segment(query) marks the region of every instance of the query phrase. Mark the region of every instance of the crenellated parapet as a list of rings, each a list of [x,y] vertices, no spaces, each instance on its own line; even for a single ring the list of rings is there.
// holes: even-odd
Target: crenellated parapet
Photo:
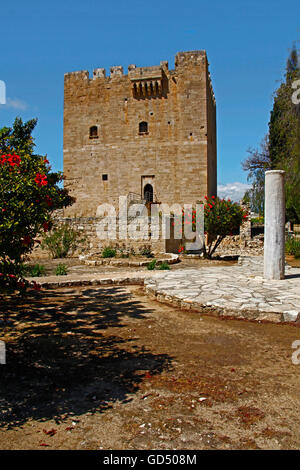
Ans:
[[[167,61],[161,61],[160,65],[144,67],[138,67],[134,64],[128,65],[128,75],[124,74],[123,67],[120,65],[110,67],[110,75],[106,75],[106,68],[98,68],[94,69],[91,79],[88,71],[78,71],[65,74],[65,81],[73,80],[87,82],[101,80],[105,80],[107,83],[125,79],[129,80],[133,96],[138,99],[149,97],[157,97],[166,96],[169,90],[168,80],[172,77],[176,84],[176,75],[190,69],[190,74],[194,73],[193,68],[199,66],[206,67],[207,73],[208,86],[213,101],[215,104],[215,99],[208,66],[207,58],[205,49],[196,51],[178,52],[175,58],[175,70],[169,70]]]

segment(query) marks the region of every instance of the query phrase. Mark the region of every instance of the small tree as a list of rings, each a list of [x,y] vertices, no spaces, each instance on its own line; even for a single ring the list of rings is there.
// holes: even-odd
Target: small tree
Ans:
[[[225,237],[238,231],[243,221],[248,216],[248,212],[243,209],[239,204],[230,200],[220,199],[213,196],[210,198],[206,198],[206,202],[204,206],[204,229],[207,236],[207,244],[204,244],[204,256],[211,259],[215,251]]]
[[[54,210],[71,204],[73,200],[64,189],[58,186],[63,178],[62,173],[52,173],[48,160],[43,156],[33,154],[34,143],[31,134],[37,121],[33,120],[23,124],[21,119],[17,117],[12,128],[0,128],[0,292],[5,292],[13,290],[26,288],[26,283],[22,277],[22,263],[24,258],[33,248],[38,233],[48,231],[51,225],[51,214]]]

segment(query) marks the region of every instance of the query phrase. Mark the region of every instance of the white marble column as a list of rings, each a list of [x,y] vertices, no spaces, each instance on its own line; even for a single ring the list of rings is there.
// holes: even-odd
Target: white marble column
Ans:
[[[285,259],[285,203],[284,180],[285,172],[281,170],[271,170],[265,172],[265,201],[264,242],[264,279],[284,279]]]

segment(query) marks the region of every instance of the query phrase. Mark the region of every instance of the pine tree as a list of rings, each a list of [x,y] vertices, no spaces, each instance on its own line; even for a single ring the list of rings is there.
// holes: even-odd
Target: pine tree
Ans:
[[[300,104],[294,104],[292,100],[292,96],[295,91],[292,86],[295,81],[300,79],[300,67],[299,54],[294,44],[287,61],[284,81],[275,92],[273,108],[271,112],[269,126],[269,132],[261,146],[261,150],[249,150],[250,155],[243,163],[243,169],[249,172],[248,178],[252,182],[253,186],[249,193],[254,210],[262,207],[264,194],[264,171],[271,169],[280,169],[286,172],[285,186],[286,190],[286,218],[294,223],[300,223]]]

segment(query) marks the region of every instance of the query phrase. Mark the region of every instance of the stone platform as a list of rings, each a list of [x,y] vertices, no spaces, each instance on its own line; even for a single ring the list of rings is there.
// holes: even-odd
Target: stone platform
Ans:
[[[191,309],[203,312],[203,309],[219,309],[221,315],[226,314],[245,318],[278,321],[300,321],[300,269],[286,266],[286,279],[278,281],[263,280],[263,257],[239,257],[239,264],[226,267],[209,266],[198,269],[188,269],[157,273],[153,277],[145,278],[144,283],[147,293],[160,301],[169,303],[185,309]]]

